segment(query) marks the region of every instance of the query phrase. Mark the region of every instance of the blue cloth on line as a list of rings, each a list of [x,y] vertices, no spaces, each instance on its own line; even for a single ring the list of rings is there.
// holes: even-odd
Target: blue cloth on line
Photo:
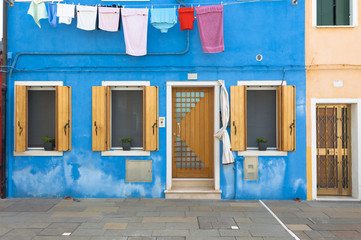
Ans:
[[[48,6],[48,20],[50,24],[52,27],[56,27],[57,25],[57,4],[55,3],[49,3]]]
[[[177,22],[176,8],[161,8],[153,9],[152,7],[151,12],[151,17],[150,22],[154,27],[158,29],[163,33],[167,33],[169,28],[173,27]]]

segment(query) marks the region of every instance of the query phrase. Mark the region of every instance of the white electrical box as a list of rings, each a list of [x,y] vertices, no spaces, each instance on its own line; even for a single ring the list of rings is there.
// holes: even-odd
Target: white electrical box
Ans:
[[[159,128],[164,128],[165,126],[165,117],[159,117]]]
[[[259,180],[258,179],[258,157],[250,156],[252,157],[244,157],[244,180],[255,181]]]

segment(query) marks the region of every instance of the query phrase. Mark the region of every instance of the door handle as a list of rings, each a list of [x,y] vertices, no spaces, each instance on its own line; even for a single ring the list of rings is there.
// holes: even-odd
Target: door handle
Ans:
[[[235,124],[235,121],[233,121],[233,125],[235,129],[235,136],[237,132],[237,128]]]
[[[21,127],[20,122],[19,120],[18,122],[18,126],[20,130],[19,135],[20,137],[22,133],[23,131],[23,127]]]
[[[178,131],[179,129],[177,136],[178,134],[178,138],[180,136],[181,132],[181,128],[180,123],[177,123],[178,127]]]
[[[94,122],[95,130],[97,136],[97,134],[98,127],[95,120]]]

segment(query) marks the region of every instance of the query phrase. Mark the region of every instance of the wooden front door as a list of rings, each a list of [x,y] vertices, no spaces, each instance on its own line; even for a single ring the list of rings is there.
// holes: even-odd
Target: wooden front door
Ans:
[[[316,111],[317,137],[317,195],[338,195],[342,196],[351,195],[351,141],[350,131],[351,129],[350,123],[351,113],[351,109],[350,105],[317,105]]]
[[[213,166],[214,156],[213,152],[214,138],[214,92],[213,88],[190,88],[173,88],[172,93],[172,146],[172,174],[174,178],[208,178],[213,177]]]

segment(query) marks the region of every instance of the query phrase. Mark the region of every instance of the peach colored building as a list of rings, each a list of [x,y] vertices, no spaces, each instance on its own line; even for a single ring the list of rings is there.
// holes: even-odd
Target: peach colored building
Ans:
[[[340,199],[359,200],[361,195],[361,85],[361,28],[358,24],[361,14],[361,0],[307,0],[305,15],[305,39],[306,89],[307,137],[307,199]]]

